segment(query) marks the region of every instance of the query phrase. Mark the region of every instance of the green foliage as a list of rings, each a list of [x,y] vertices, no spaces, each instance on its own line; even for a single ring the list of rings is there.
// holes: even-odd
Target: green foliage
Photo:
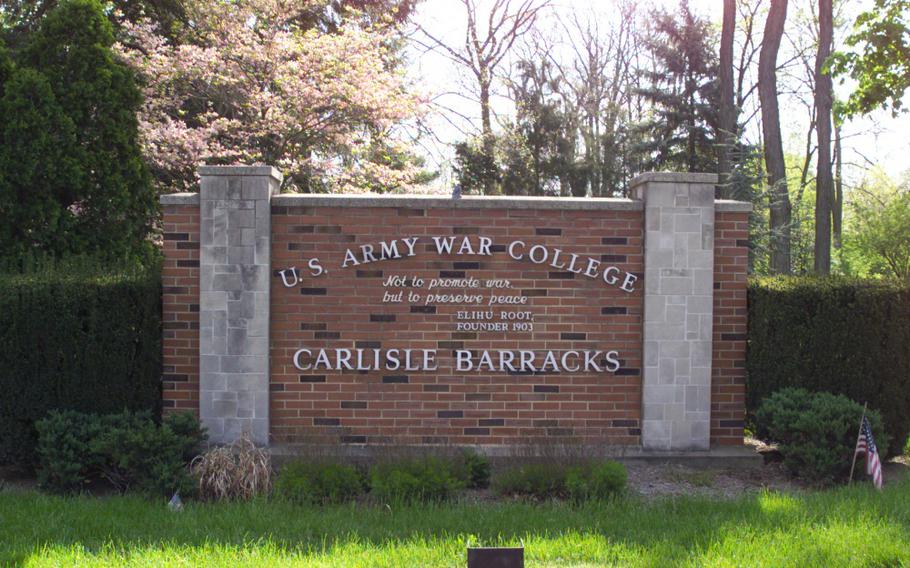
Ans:
[[[363,477],[354,467],[335,463],[312,463],[295,461],[283,465],[274,484],[274,491],[277,496],[298,504],[317,504],[321,505],[332,504],[353,500],[364,492],[365,486]]]
[[[624,490],[627,480],[627,471],[623,464],[613,461],[586,463],[572,466],[550,463],[528,464],[506,470],[493,479],[493,490],[501,496],[514,496],[542,500],[567,497],[576,502],[594,499],[604,499],[618,495]]]
[[[628,474],[624,465],[615,461],[607,461],[605,462],[573,467],[566,473],[566,492],[571,499],[577,502],[593,499],[604,499],[617,496],[624,490],[627,482]]]
[[[541,500],[558,497],[564,497],[567,490],[566,486],[567,468],[560,464],[550,464],[528,464],[507,470],[494,477],[492,485],[493,489],[498,495],[529,497]]]
[[[187,471],[187,454],[197,455],[205,438],[198,424],[190,426],[189,422],[196,422],[195,417],[188,415],[175,422],[184,434],[179,434],[171,428],[173,421],[167,420],[159,427],[152,419],[151,413],[147,412],[128,412],[100,417],[101,431],[90,441],[90,448],[99,461],[101,474],[120,491],[135,490],[156,495],[169,495],[176,491],[184,495],[192,494],[196,484]]]
[[[2,96],[4,92],[4,86],[14,72],[14,64],[8,50],[0,39],[0,96]]]
[[[775,393],[766,399],[758,409],[756,417],[760,432],[766,432],[768,438],[779,443],[779,449],[784,459],[784,465],[795,475],[816,482],[829,483],[846,479],[849,475],[860,422],[863,412],[863,406],[843,396],[825,392],[813,393],[801,388],[786,388]],[[888,447],[888,439],[882,427],[880,415],[877,411],[870,409],[866,413],[871,425],[876,442],[880,448]]]
[[[110,8],[106,12],[113,23],[121,19],[137,23],[144,16],[155,22],[170,38],[186,19],[184,0],[110,0],[104,4]],[[0,13],[0,30],[12,44],[26,44],[29,36],[39,28],[44,18],[58,6],[60,0],[4,0],[3,9]]]
[[[371,492],[379,500],[383,502],[436,502],[451,499],[465,484],[456,477],[450,462],[432,457],[423,458],[393,463],[379,464],[373,467],[370,473]]]
[[[910,191],[902,191],[891,196],[885,201],[870,200],[856,205],[856,241],[859,251],[868,259],[878,260],[872,270],[878,273],[910,284]]]
[[[464,482],[466,487],[473,489],[480,489],[488,487],[490,483],[491,469],[491,465],[488,458],[472,449],[463,449],[459,458],[462,458],[456,462],[456,469],[464,473],[458,477]]]
[[[168,495],[175,491],[187,495],[193,493],[195,482],[188,473],[186,455],[198,453],[206,436],[195,418],[189,415],[166,419],[161,426],[156,425],[149,412],[125,412],[107,415],[86,414],[73,411],[52,412],[36,424],[39,435],[37,452],[39,457],[38,478],[43,488],[66,493],[76,490],[98,475],[105,477],[120,491],[133,489],[156,495]]]
[[[40,465],[37,477],[40,487],[62,492],[69,492],[79,490],[100,464],[90,445],[101,431],[102,426],[98,416],[68,410],[64,411],[53,411],[46,417],[35,424],[38,435],[37,455]]]
[[[70,251],[102,253],[114,257],[147,255],[152,246],[146,241],[157,211],[156,197],[140,153],[137,115],[142,99],[129,68],[113,56],[113,30],[98,0],[65,0],[46,16],[22,52],[2,103],[3,116],[18,116],[17,120],[4,121],[0,160],[3,176],[0,186],[0,216],[3,224],[26,220],[29,225],[4,236],[19,237],[18,248],[34,248],[58,254],[63,242]],[[28,197],[21,210],[10,198]],[[31,137],[16,141],[15,136]]]
[[[910,84],[910,0],[875,0],[875,7],[857,17],[853,33],[845,39],[845,44],[854,51],[844,51],[833,54],[829,64],[835,74],[848,76],[857,82],[856,89],[839,110],[847,116],[867,114],[877,108],[891,108],[894,115],[903,109],[902,98]]]
[[[86,258],[33,266],[19,266],[16,272],[0,272],[0,389],[4,394],[0,399],[0,462],[34,463],[37,434],[34,422],[45,417],[49,411],[70,409],[88,413],[110,413],[125,409],[158,411],[160,403],[160,277],[157,269],[119,268],[95,264]]]
[[[653,13],[653,34],[648,38],[647,45],[655,61],[654,70],[643,74],[650,85],[640,91],[645,100],[654,105],[653,119],[637,127],[648,135],[637,150],[644,156],[643,171],[662,170],[695,172],[713,172],[717,170],[717,158],[715,148],[715,134],[718,122],[718,97],[716,49],[716,35],[709,20],[699,17],[692,12],[687,1],[682,0],[677,14],[660,11]]]
[[[473,141],[457,143],[455,147],[455,160],[454,171],[464,194],[484,194],[484,187],[496,185],[499,181],[499,171],[494,157],[485,154],[478,139]]]
[[[786,387],[801,387],[811,391],[824,391],[844,395],[853,400],[866,402],[881,413],[891,444],[879,444],[883,454],[893,455],[901,453],[901,443],[910,433],[910,294],[909,287],[886,282],[840,278],[777,277],[753,279],[749,287],[749,340],[747,356],[747,409],[753,413],[769,395]]]
[[[58,104],[47,79],[42,74],[30,69],[19,69],[5,82],[0,103],[0,114],[4,119],[0,124],[0,248],[6,256],[19,256],[38,250],[60,255],[68,251],[74,244],[69,238],[78,218],[69,207],[76,201],[75,189],[82,185],[81,161],[84,155],[77,143],[74,124]]]
[[[173,412],[164,417],[162,424],[174,434],[178,442],[179,455],[184,463],[189,463],[202,452],[204,442],[207,438],[206,430],[195,415],[189,412]]]

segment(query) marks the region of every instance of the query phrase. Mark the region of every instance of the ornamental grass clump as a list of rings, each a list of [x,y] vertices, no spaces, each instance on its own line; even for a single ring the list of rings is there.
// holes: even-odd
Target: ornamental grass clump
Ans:
[[[270,454],[266,449],[258,447],[253,443],[248,434],[244,434],[235,442],[229,445],[215,447],[200,455],[192,461],[191,471],[198,480],[199,498],[210,501],[247,500],[267,492],[271,489],[272,471]]]

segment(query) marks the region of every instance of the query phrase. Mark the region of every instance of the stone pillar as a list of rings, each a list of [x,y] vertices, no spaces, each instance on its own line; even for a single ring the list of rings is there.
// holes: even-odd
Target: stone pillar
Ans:
[[[714,258],[714,195],[717,176],[713,174],[685,173],[650,173],[637,177],[630,186],[634,196],[644,202],[644,272],[645,288],[643,326],[642,447],[653,450],[705,450],[709,449],[712,346]]]
[[[248,432],[257,444],[268,444],[269,424],[269,315],[271,230],[270,199],[278,192],[282,175],[273,167],[223,166],[200,167],[200,292],[199,325],[200,418],[214,443],[229,443]]]

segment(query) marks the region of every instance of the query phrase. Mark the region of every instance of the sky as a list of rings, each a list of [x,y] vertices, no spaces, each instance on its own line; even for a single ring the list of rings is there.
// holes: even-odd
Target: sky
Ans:
[[[422,149],[432,166],[441,168],[443,174],[439,182],[443,188],[451,185],[451,145],[466,138],[466,134],[479,130],[479,103],[465,96],[470,93],[471,79],[462,68],[437,51],[424,49],[413,42],[409,51],[410,73],[420,87],[435,103],[434,107],[445,111],[431,113],[425,121],[435,138],[425,137],[422,141]],[[855,182],[862,178],[864,169],[872,162],[880,166],[891,176],[897,178],[910,170],[910,116],[904,115],[896,119],[888,112],[880,111],[869,117],[852,120],[843,127],[844,154],[849,176]],[[415,23],[452,46],[463,43],[466,13],[460,0],[424,0],[417,8]],[[563,45],[564,33],[558,23],[560,18],[593,14],[598,24],[607,27],[616,10],[613,0],[552,0],[552,9],[537,23],[540,29],[555,40],[555,50],[569,49]],[[808,119],[807,110],[781,95],[781,119],[786,150],[801,154]],[[719,29],[722,10],[722,0],[690,0],[690,4],[696,12],[708,17]],[[496,97],[493,106],[495,114],[508,118],[512,106],[507,99]],[[788,13],[789,20],[794,20],[797,11],[810,9],[808,0],[792,0]],[[848,9],[858,12],[871,4],[871,0],[849,0]],[[651,4],[674,10],[679,0],[651,0]],[[845,98],[849,94],[850,86],[835,84],[836,93]],[[489,0],[478,0],[480,14],[489,4]]]

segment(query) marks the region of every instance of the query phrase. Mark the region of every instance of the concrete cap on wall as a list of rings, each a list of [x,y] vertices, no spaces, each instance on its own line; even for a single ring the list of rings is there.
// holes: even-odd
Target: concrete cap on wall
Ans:
[[[270,166],[260,166],[234,165],[232,166],[200,166],[197,170],[200,176],[267,176],[277,180],[280,184],[284,177],[277,168]]]
[[[631,190],[640,185],[647,183],[666,183],[689,184],[708,184],[715,185],[719,182],[717,174],[705,173],[671,172],[648,172],[637,176],[629,183],[629,189]]]

